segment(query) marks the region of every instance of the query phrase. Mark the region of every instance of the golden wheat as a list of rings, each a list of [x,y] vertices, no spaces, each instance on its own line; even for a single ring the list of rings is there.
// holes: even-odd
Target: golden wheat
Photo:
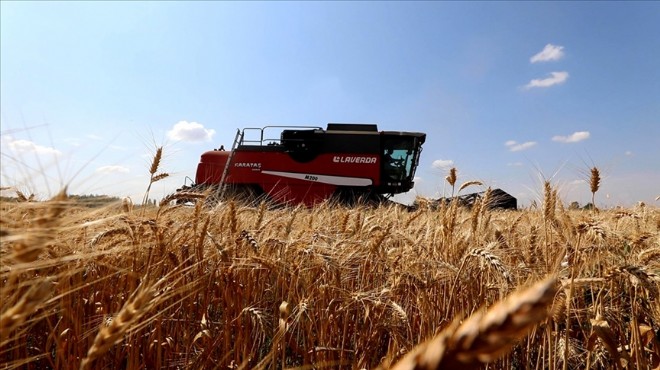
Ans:
[[[3,311],[0,317],[0,344],[4,345],[11,334],[20,326],[24,323],[29,316],[33,314],[48,297],[53,286],[52,282],[48,280],[43,280],[32,282],[32,286],[25,293],[15,305]]]
[[[9,369],[25,367],[65,369],[86,368],[313,368],[368,368],[402,366],[484,367],[495,369],[526,368],[657,368],[660,364],[660,346],[652,334],[658,330],[658,263],[660,210],[653,208],[591,212],[563,208],[551,183],[546,183],[544,209],[501,212],[487,207],[492,196],[488,190],[471,210],[454,201],[407,212],[395,206],[345,208],[335,203],[313,208],[269,208],[266,201],[253,207],[235,200],[214,204],[205,193],[191,192],[166,197],[158,207],[136,204],[127,213],[119,203],[90,210],[68,199],[64,193],[48,201],[1,202],[0,291],[1,361]],[[506,294],[531,281],[544,281],[524,293]],[[198,200],[194,207],[169,204],[174,200]],[[561,283],[542,279],[560,269]]]
[[[109,325],[103,326],[96,336],[92,345],[87,352],[86,357],[81,361],[80,369],[86,369],[90,367],[94,361],[102,356],[114,345],[121,341],[128,330],[148,311],[153,295],[153,291],[149,288],[143,289],[138,291],[132,299],[128,301],[115,317],[111,319]]]
[[[452,324],[437,336],[429,341],[418,346],[390,369],[394,370],[418,369],[423,370],[450,368],[460,368],[465,369],[476,368],[485,363],[492,362],[509,349],[518,339],[526,334],[533,326],[546,319],[548,314],[547,308],[553,300],[556,290],[556,282],[555,278],[549,278],[519,292],[513,294],[503,301],[498,303],[486,311],[479,311],[460,324]]]

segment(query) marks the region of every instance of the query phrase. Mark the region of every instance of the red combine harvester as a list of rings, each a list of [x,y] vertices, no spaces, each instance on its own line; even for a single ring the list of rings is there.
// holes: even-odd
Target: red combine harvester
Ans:
[[[271,126],[238,130],[232,149],[226,152],[223,148],[202,153],[194,183],[179,190],[203,191],[213,186],[220,196],[264,196],[278,204],[301,204],[312,206],[334,196],[344,201],[364,200],[384,200],[390,195],[409,191],[414,185],[413,180],[426,134],[415,132],[379,131],[375,124],[342,124],[330,123],[325,130],[319,127],[293,127]]]

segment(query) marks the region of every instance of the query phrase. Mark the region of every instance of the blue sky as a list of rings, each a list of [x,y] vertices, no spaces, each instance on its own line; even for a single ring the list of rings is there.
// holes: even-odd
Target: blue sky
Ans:
[[[475,179],[513,194],[524,206],[539,197],[543,177],[559,187],[563,201],[589,202],[588,168],[598,166],[604,180],[595,201],[602,206],[631,205],[640,200],[653,205],[660,192],[660,3],[654,2],[91,2],[1,2],[0,38],[2,165],[1,184],[44,196],[69,183],[70,192],[142,197],[147,186],[150,156],[158,145],[165,145],[162,170],[172,175],[152,189],[151,197],[160,198],[182,184],[185,176],[193,177],[201,152],[221,145],[230,146],[237,128],[273,124],[325,126],[328,122],[377,123],[382,130],[419,131],[428,133],[414,194],[435,196],[450,192],[444,180],[450,166],[458,168],[459,183]]]

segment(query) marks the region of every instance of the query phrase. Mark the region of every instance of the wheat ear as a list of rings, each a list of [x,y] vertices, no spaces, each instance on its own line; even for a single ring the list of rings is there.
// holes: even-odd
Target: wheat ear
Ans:
[[[152,176],[156,173],[159,167],[162,157],[163,146],[159,147],[158,147],[155,154],[149,171]]]
[[[205,193],[193,192],[178,192],[169,195],[163,198],[159,203],[159,207],[163,207],[169,204],[171,201],[184,199],[185,200],[198,200],[206,197],[207,195]]]
[[[454,194],[454,189],[457,178],[457,169],[454,167],[452,167],[449,171],[449,173],[447,177],[446,175],[446,180],[452,187],[452,198]]]
[[[504,300],[499,302],[486,311],[480,311],[471,316],[459,326],[456,322],[428,342],[420,344],[390,369],[397,370],[412,370],[451,369],[455,368],[466,369],[479,368],[485,363],[492,362],[508,351],[518,339],[525,335],[529,330],[548,316],[548,307],[553,300],[557,289],[557,278],[551,277],[539,282],[528,288],[514,293]]]
[[[546,222],[554,220],[556,208],[556,198],[553,197],[553,190],[550,181],[544,181],[544,191],[543,210],[544,218]]]
[[[511,276],[499,257],[495,255],[489,251],[484,249],[474,248],[469,251],[469,255],[477,257],[481,259],[497,271],[503,276],[507,283],[511,284],[512,282]],[[491,244],[488,245],[491,246]]]
[[[482,186],[483,184],[481,181],[473,180],[463,183],[459,188],[458,193],[459,193],[466,188],[472,186],[476,185],[478,186]]]
[[[140,318],[150,308],[153,295],[153,289],[141,289],[133,298],[127,302],[118,314],[109,325],[102,328],[96,336],[92,345],[89,349],[86,356],[82,361],[80,365],[81,370],[90,368],[94,361],[102,356],[114,345],[120,342],[123,338],[125,334]]]
[[[149,193],[153,183],[170,175],[166,173],[163,177],[163,174],[156,175],[162,158],[163,146],[157,148],[149,170],[150,176],[150,181],[143,199],[142,205],[144,206],[147,205]]]
[[[590,186],[590,190],[592,194],[592,205],[595,209],[596,208],[595,203],[595,193],[599,190],[600,186],[601,177],[600,176],[600,172],[597,167],[593,167],[592,169],[591,167]]]
[[[43,280],[31,286],[16,304],[3,312],[0,316],[0,344],[4,344],[14,330],[24,323],[27,318],[36,311],[41,304],[48,298],[53,284],[50,280]]]

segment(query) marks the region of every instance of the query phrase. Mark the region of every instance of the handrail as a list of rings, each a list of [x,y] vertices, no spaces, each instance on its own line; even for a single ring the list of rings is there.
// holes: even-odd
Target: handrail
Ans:
[[[241,132],[240,145],[245,145],[248,143],[250,143],[263,146],[265,141],[277,142],[281,144],[281,138],[264,138],[264,134],[265,130],[274,128],[281,129],[314,129],[323,130],[323,128],[318,126],[288,126],[273,125],[269,126],[265,126],[260,128],[256,127],[248,127],[244,128]],[[249,130],[259,130],[259,140],[245,140],[245,133]]]

